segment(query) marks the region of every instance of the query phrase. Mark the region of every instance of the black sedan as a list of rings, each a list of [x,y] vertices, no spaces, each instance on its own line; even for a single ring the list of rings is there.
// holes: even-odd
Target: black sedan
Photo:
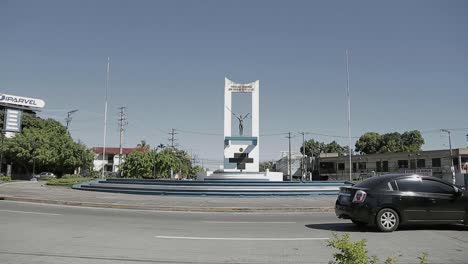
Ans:
[[[391,232],[397,229],[400,224],[430,224],[463,223],[468,226],[468,193],[460,188],[435,177],[412,175],[386,175],[384,176],[376,176],[349,187],[341,187],[335,207],[335,212],[338,218],[349,219],[358,226],[375,225],[383,232]]]

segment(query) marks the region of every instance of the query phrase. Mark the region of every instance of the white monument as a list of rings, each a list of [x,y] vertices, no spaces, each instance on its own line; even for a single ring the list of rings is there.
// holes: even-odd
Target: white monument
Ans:
[[[246,84],[241,84],[235,83],[225,77],[225,94],[224,117],[224,165],[223,169],[215,172],[208,171],[197,176],[197,180],[250,180],[273,181],[283,181],[283,174],[279,172],[259,172],[259,80]],[[232,112],[232,93],[250,93],[252,100],[252,107],[251,112],[243,116]],[[251,120],[251,134],[246,136],[244,133],[244,121]],[[232,123],[233,117],[237,120],[239,133],[232,134]]]

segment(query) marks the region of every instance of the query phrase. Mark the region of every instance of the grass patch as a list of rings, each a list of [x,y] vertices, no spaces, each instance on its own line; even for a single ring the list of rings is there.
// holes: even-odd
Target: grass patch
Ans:
[[[55,186],[62,186],[71,187],[75,184],[91,181],[95,179],[96,178],[76,176],[78,177],[64,177],[59,179],[55,178],[47,179],[47,181],[46,185]]]

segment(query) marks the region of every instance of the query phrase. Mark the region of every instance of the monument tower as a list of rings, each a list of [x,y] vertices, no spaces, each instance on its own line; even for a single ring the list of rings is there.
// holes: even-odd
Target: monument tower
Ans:
[[[235,83],[225,77],[225,91],[224,124],[224,170],[227,172],[259,172],[259,80],[246,84],[241,84]],[[251,108],[251,117],[247,119],[251,121],[251,135],[247,136],[243,135],[243,122],[249,116],[238,116],[231,111],[232,107],[232,93],[250,93],[252,99]],[[239,135],[235,136],[232,136],[232,119],[233,115],[239,121]]]
[[[259,172],[259,80],[246,84],[239,84],[225,78],[224,118],[224,160],[222,169],[214,171],[207,171],[197,175],[197,180],[235,180],[276,181],[283,181],[283,174],[280,172]],[[250,113],[242,115],[232,112],[232,93],[250,93],[252,101]],[[251,119],[251,131],[250,135],[244,135],[244,123]],[[239,133],[233,133],[232,123],[233,117],[238,120],[238,125]]]

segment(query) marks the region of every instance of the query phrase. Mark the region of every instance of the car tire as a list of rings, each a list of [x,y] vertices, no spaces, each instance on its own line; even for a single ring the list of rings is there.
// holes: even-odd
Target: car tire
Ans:
[[[400,222],[399,215],[392,209],[388,208],[384,208],[379,211],[376,217],[376,223],[379,230],[383,232],[391,232],[395,231],[398,227]]]

